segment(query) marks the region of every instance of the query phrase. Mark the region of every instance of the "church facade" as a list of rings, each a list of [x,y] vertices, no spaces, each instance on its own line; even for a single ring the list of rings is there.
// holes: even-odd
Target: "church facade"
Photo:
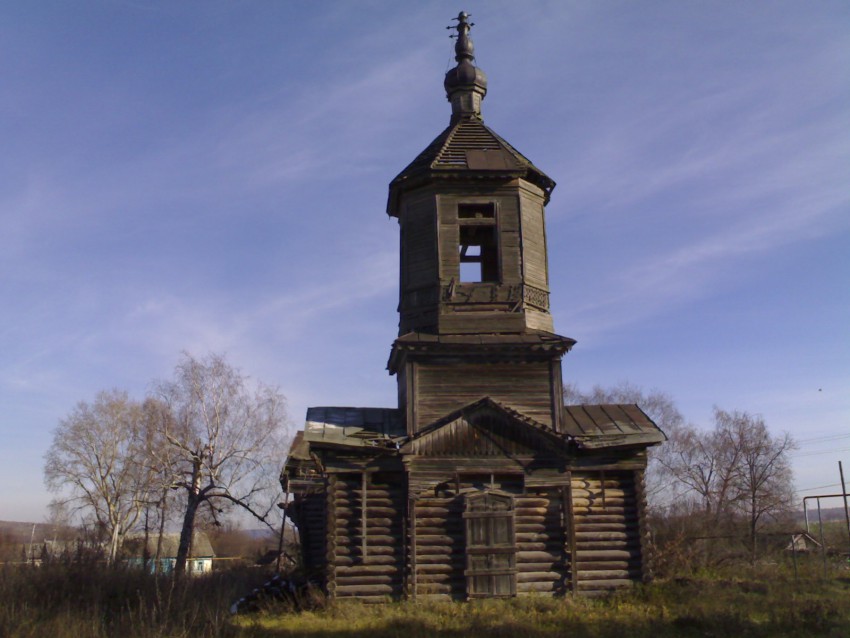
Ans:
[[[486,75],[475,64],[467,14],[457,16],[456,66],[447,73],[444,86],[453,111],[449,126],[390,183],[387,212],[400,226],[399,336],[392,345],[387,370],[398,379],[398,405],[394,408],[311,407],[303,430],[296,435],[281,477],[283,487],[294,496],[287,512],[300,531],[304,566],[332,597],[464,599],[538,594],[597,593],[624,587],[647,578],[644,479],[648,448],[666,437],[637,405],[564,405],[561,362],[576,341],[555,333],[550,313],[545,207],[556,183],[482,122],[481,105],[487,89]]]

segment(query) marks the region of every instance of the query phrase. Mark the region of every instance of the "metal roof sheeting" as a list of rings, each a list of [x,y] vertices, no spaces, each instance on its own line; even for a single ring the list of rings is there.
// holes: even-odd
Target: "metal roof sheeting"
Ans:
[[[304,435],[305,441],[340,443],[351,445],[371,446],[381,441],[385,442],[398,437],[404,437],[406,434],[398,409],[384,408],[330,407],[308,407]]]
[[[636,404],[604,404],[600,405],[579,405],[565,406],[565,410],[563,426],[564,432],[574,438],[580,447],[590,448],[611,447],[640,444],[650,445],[663,442],[667,438],[659,427]]]

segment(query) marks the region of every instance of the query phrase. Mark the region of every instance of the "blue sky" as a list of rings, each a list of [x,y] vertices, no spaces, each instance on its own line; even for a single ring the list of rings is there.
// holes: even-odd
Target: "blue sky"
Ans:
[[[396,391],[384,367],[397,326],[397,224],[384,215],[388,182],[447,125],[450,111],[441,86],[453,52],[446,27],[461,8],[473,14],[477,61],[490,78],[484,120],[559,183],[547,211],[553,313],[557,331],[579,341],[564,363],[565,380],[586,388],[624,381],[669,392],[690,421],[709,427],[713,406],[762,414],[773,431],[789,431],[802,443],[793,460],[799,490],[837,483],[837,460],[850,460],[850,4],[844,2],[450,2],[52,1],[0,4],[0,140],[0,485],[0,520],[42,520],[50,495],[42,488],[42,458],[57,422],[78,402],[114,386],[142,398],[153,380],[169,376],[181,352],[223,352],[248,375],[281,386],[296,425],[309,405],[394,405]]]

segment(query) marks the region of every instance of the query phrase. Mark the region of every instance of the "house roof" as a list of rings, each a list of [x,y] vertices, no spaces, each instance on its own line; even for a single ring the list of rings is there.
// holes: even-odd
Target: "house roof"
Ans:
[[[193,536],[192,544],[190,550],[189,558],[201,558],[214,557],[215,555],[207,534],[201,531],[196,531]],[[173,558],[177,556],[180,538],[180,533],[167,533],[162,535],[162,542],[160,553],[160,558]],[[125,545],[133,555],[142,555],[144,546],[144,536],[140,534],[136,534],[128,538]],[[147,553],[152,556],[156,554],[158,541],[158,534],[150,533],[147,540]]]
[[[506,404],[485,397],[468,405],[453,411],[424,428],[412,437],[408,437],[400,412],[390,408],[314,407],[308,409],[305,429],[297,434],[292,444],[287,464],[309,460],[311,446],[315,444],[335,447],[379,449],[417,454],[426,449],[433,451],[441,435],[433,435],[434,442],[425,438],[450,424],[459,422],[466,417],[485,410],[502,414],[511,422],[528,432],[516,434],[525,446],[543,446],[551,451],[565,452],[572,442],[580,449],[597,449],[653,445],[666,440],[664,433],[637,405],[586,405],[566,406],[563,426],[559,431],[528,416]]]
[[[348,446],[377,447],[391,445],[394,440],[407,435],[398,410],[389,408],[331,407],[308,407],[303,438],[303,442],[343,443]],[[300,442],[294,440],[293,447]]]
[[[651,445],[666,441],[666,435],[636,404],[611,404],[593,405],[583,404],[577,405],[565,406],[563,431],[575,440],[579,447],[588,449],[623,446],[640,444]]]

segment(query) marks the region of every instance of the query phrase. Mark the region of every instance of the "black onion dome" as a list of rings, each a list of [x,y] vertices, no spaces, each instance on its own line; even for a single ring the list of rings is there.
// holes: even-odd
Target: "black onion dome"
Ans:
[[[458,90],[472,90],[477,89],[482,96],[486,93],[487,81],[486,74],[472,63],[474,59],[474,44],[469,36],[469,32],[473,24],[468,21],[469,14],[461,11],[457,18],[458,24],[454,27],[449,27],[457,30],[455,49],[455,59],[458,63],[456,67],[446,72],[444,86],[450,100],[452,94]]]
[[[445,91],[449,94],[460,88],[470,88],[477,87],[486,91],[487,85],[487,80],[486,75],[480,68],[476,67],[469,61],[463,60],[457,66],[446,73],[444,83]]]

